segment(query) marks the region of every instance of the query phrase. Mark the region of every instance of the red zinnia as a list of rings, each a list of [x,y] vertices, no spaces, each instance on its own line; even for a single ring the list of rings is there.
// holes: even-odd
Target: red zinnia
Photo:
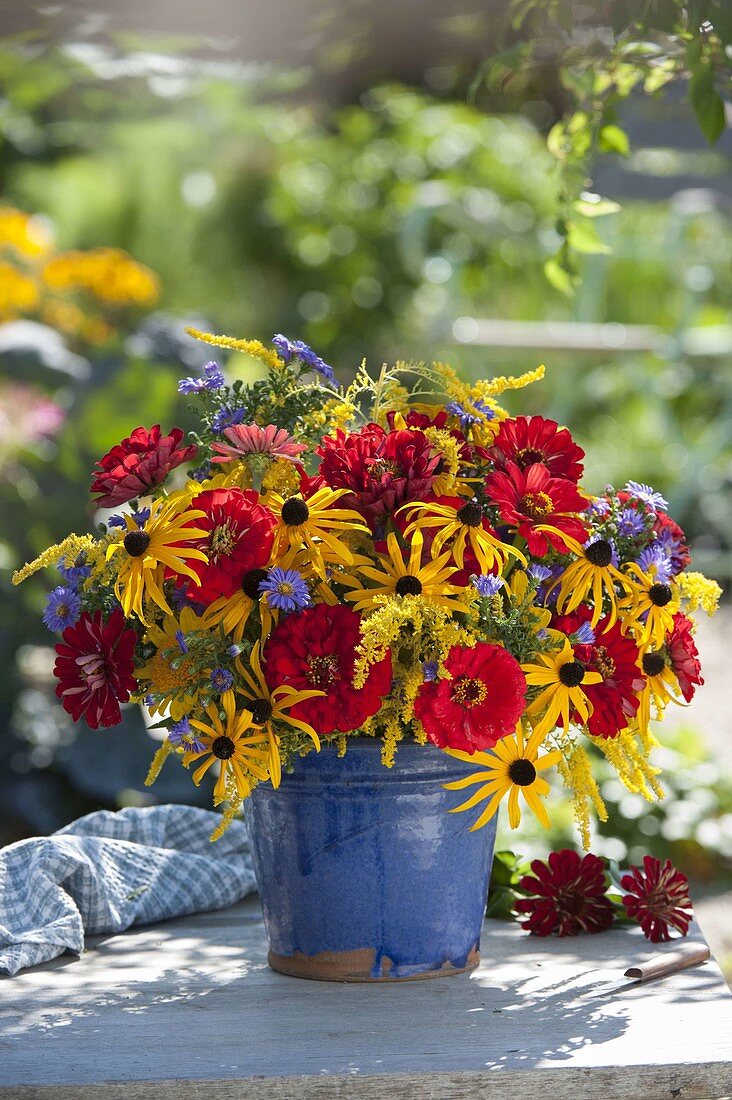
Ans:
[[[441,458],[422,431],[406,429],[387,432],[377,424],[369,424],[359,431],[347,434],[339,429],[334,436],[325,437],[316,452],[321,458],[319,473],[330,488],[351,490],[349,494],[341,499],[340,506],[358,511],[373,530],[404,503],[426,499],[437,475]]]
[[[645,685],[645,678],[638,666],[639,650],[632,637],[623,635],[620,623],[608,626],[610,616],[604,616],[595,627],[595,643],[574,645],[575,658],[590,671],[599,673],[603,678],[600,683],[584,685],[583,690],[593,706],[587,725],[591,735],[610,739],[627,727],[639,708],[639,696]],[[592,610],[584,604],[570,615],[558,616],[552,621],[552,627],[568,635],[578,630],[582,623],[589,623],[592,616]],[[575,713],[573,720],[579,719]]]
[[[540,463],[528,467],[524,473],[514,462],[508,461],[504,470],[494,472],[486,479],[486,490],[489,498],[498,507],[502,521],[517,528],[519,535],[526,539],[529,553],[534,557],[542,557],[547,554],[550,545],[560,552],[566,553],[566,545],[556,532],[536,530],[537,526],[548,525],[584,544],[588,532],[575,513],[585,509],[587,502],[578,492],[573,483],[565,478],[552,477],[547,467]]]
[[[505,469],[508,462],[512,462],[523,470],[540,463],[547,467],[553,477],[566,478],[576,483],[582,477],[584,452],[574,441],[568,429],[559,427],[555,421],[536,415],[504,420],[487,453],[498,469]]]
[[[453,646],[444,665],[453,678],[423,683],[415,702],[415,715],[422,724],[430,741],[441,748],[458,749],[469,753],[492,748],[500,738],[513,733],[524,708],[526,685],[524,673],[515,658],[502,647],[488,643],[479,643],[474,647]]]
[[[269,561],[277,519],[268,509],[259,503],[259,495],[255,490],[225,489],[206,490],[193,498],[192,507],[204,511],[204,516],[192,522],[192,526],[209,532],[207,539],[190,542],[192,546],[202,550],[208,555],[208,563],[190,562],[191,566],[201,578],[201,586],[189,586],[189,594],[197,601],[207,605],[219,597],[233,595],[239,587],[245,574],[252,570],[265,567]]]
[[[382,697],[388,694],[391,686],[392,666],[390,654],[371,666],[364,687],[356,689],[353,685],[356,648],[360,640],[360,614],[345,606],[320,604],[289,616],[276,627],[266,644],[264,672],[271,691],[284,684],[297,690],[322,690],[327,694],[303,701],[292,708],[290,713],[296,718],[308,723],[321,735],[357,730],[380,709]]]
[[[677,929],[682,936],[687,934],[692,915],[692,905],[689,893],[689,883],[685,875],[676,869],[668,858],[662,865],[659,859],[646,854],[643,860],[643,870],[637,867],[631,867],[630,872],[621,878],[621,885],[629,893],[623,897],[623,903],[629,917],[639,923],[646,938],[655,943],[670,940],[670,927]]]
[[[521,924],[523,928],[539,936],[547,936],[556,931],[560,936],[575,935],[581,932],[596,933],[609,929],[614,920],[613,905],[605,895],[607,887],[604,864],[598,857],[590,853],[581,858],[574,850],[567,849],[549,854],[548,864],[536,859],[530,865],[534,874],[522,877],[520,888],[532,896],[518,900],[514,906],[519,914],[527,914],[529,919]]]
[[[116,607],[105,624],[101,609],[91,615],[84,611],[78,621],[64,630],[61,642],[55,646],[57,657],[53,672],[59,682],[55,692],[66,710],[77,722],[83,713],[91,729],[116,725],[121,721],[120,702],[127,702],[138,686],[132,674],[134,666],[133,656],[137,639],[134,629],[125,627],[125,619],[121,608]]]
[[[692,621],[686,616],[678,612],[674,617],[673,624],[673,629],[666,639],[666,645],[673,670],[685,700],[689,702],[694,696],[696,685],[703,685],[704,681],[700,675],[701,665],[697,648],[692,635]]]
[[[162,436],[160,425],[156,424],[149,431],[143,427],[136,428],[131,435],[112,448],[96,465],[90,492],[102,494],[95,500],[99,506],[109,508],[115,507],[136,497],[146,495],[163,483],[171,470],[188,461],[196,454],[196,445],[179,446],[184,434],[180,428],[173,428],[168,435]]]

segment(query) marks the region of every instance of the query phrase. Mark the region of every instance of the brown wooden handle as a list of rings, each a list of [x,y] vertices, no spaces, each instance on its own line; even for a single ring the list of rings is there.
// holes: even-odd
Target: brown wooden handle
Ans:
[[[710,958],[710,950],[706,942],[688,945],[653,957],[641,965],[631,967],[624,972],[626,977],[642,982],[658,979],[680,971],[686,968],[701,964]]]

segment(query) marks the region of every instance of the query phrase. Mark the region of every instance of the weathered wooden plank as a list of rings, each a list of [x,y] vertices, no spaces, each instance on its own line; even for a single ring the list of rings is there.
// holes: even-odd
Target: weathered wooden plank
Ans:
[[[714,962],[610,999],[586,996],[599,977],[615,976],[653,951],[636,929],[618,929],[602,935],[565,940],[537,940],[513,925],[487,921],[481,966],[473,975],[404,985],[335,985],[300,981],[272,973],[266,965],[266,943],[255,899],[233,908],[96,939],[81,960],[62,959],[0,982],[0,1100],[38,1098],[132,1100],[155,1093],[156,1100],[266,1097],[394,1097],[545,1097],[549,1088],[589,1098],[718,1097],[732,1093],[732,998]]]

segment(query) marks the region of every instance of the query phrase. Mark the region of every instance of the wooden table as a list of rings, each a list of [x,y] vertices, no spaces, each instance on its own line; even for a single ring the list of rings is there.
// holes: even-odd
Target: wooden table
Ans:
[[[634,928],[563,940],[531,938],[515,924],[487,921],[481,967],[470,976],[375,986],[309,982],[276,975],[266,965],[266,944],[256,897],[230,909],[93,939],[81,961],[69,956],[0,981],[0,1099],[117,1100],[150,1097],[159,1100],[247,1100],[251,1098],[448,1098],[489,1097],[494,1100],[653,1098],[721,1097],[732,1093],[732,997],[714,961],[651,985],[604,997],[586,995],[599,976],[615,975],[655,950]]]

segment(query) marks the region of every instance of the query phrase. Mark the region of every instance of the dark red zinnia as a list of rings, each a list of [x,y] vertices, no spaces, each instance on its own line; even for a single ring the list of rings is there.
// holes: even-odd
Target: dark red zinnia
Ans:
[[[662,865],[659,859],[646,854],[643,860],[643,869],[633,866],[628,873],[621,878],[621,885],[628,892],[623,898],[623,904],[629,917],[639,923],[646,938],[654,942],[665,942],[671,938],[670,931],[673,927],[683,936],[687,934],[693,912],[688,880],[684,874],[676,869],[668,858]]]
[[[189,595],[197,601],[207,605],[220,596],[231,596],[238,590],[245,574],[268,565],[272,547],[277,518],[260,503],[257,491],[234,488],[204,490],[193,499],[192,507],[204,511],[204,516],[191,522],[191,526],[207,531],[207,537],[190,543],[208,555],[208,563],[190,561],[191,566],[201,579],[201,586],[189,586]]]
[[[512,462],[523,470],[540,463],[546,466],[552,476],[566,478],[577,483],[582,476],[584,452],[574,441],[568,429],[559,427],[555,421],[537,415],[518,417],[504,420],[488,451],[489,456],[498,469],[505,469],[508,462]]]
[[[486,491],[489,498],[498,508],[502,520],[516,529],[526,541],[529,553],[534,557],[542,557],[547,554],[550,545],[560,552],[566,552],[566,547],[560,536],[553,531],[538,531],[537,526],[548,525],[583,544],[587,536],[587,530],[576,514],[586,507],[586,502],[569,479],[552,477],[546,466],[539,464],[528,466],[524,472],[514,462],[508,461],[505,468],[489,475],[486,481]]]
[[[583,690],[593,706],[587,725],[591,735],[610,739],[626,728],[639,708],[639,696],[645,685],[645,678],[638,666],[639,650],[632,637],[623,635],[620,623],[609,626],[609,616],[605,616],[596,624],[594,643],[574,645],[575,658],[593,672],[599,673],[603,678],[600,683],[583,685]],[[585,604],[569,615],[557,616],[552,620],[552,627],[568,635],[572,634],[591,619],[593,611]],[[579,720],[579,716],[575,714],[572,720]]]
[[[161,435],[160,425],[156,424],[149,430],[143,427],[136,428],[131,435],[112,448],[96,465],[90,492],[100,494],[95,501],[97,505],[108,508],[115,507],[136,497],[146,495],[164,482],[170,471],[193,458],[197,449],[195,445],[180,446],[184,433],[180,428],[173,428],[168,435]]]
[[[269,637],[264,650],[264,673],[271,691],[282,684],[298,690],[323,690],[325,695],[306,700],[293,707],[290,712],[294,717],[309,723],[320,736],[357,730],[380,709],[382,699],[391,688],[392,664],[390,655],[371,666],[364,687],[356,689],[353,685],[356,648],[360,640],[360,614],[345,606],[320,604],[289,616],[278,625]]]
[[[598,857],[590,853],[582,857],[573,850],[566,849],[549,854],[548,863],[535,859],[530,866],[535,874],[523,876],[519,886],[530,895],[517,901],[515,907],[518,913],[527,915],[529,919],[521,923],[523,928],[539,936],[547,936],[555,932],[560,936],[575,935],[581,932],[596,933],[610,928],[614,918],[612,903],[605,895],[607,887],[604,864]]]
[[[704,681],[700,674],[701,670],[698,651],[692,633],[693,625],[690,619],[681,613],[674,615],[673,629],[666,639],[666,645],[672,668],[677,679],[684,698],[688,702],[694,697],[695,687],[703,685]]]
[[[422,431],[409,429],[386,431],[377,424],[369,424],[357,432],[347,434],[340,430],[333,436],[325,436],[316,452],[321,458],[319,474],[332,489],[349,489],[349,494],[340,499],[339,506],[358,510],[373,531],[405,502],[426,500],[439,470],[440,457]]]
[[[106,624],[101,610],[94,613],[83,612],[78,621],[63,632],[62,641],[55,646],[57,657],[53,673],[59,681],[55,691],[66,711],[77,721],[83,715],[91,729],[116,725],[121,721],[120,702],[127,702],[138,686],[133,676],[134,662],[133,658],[137,637],[133,629],[127,628],[122,610],[118,607],[112,612]]]
[[[524,708],[526,685],[524,673],[515,658],[502,647],[488,643],[479,643],[474,647],[453,646],[444,665],[452,678],[426,682],[421,687],[415,703],[415,716],[422,724],[431,743],[443,748],[458,749],[469,753],[492,748],[500,738],[513,733]]]

